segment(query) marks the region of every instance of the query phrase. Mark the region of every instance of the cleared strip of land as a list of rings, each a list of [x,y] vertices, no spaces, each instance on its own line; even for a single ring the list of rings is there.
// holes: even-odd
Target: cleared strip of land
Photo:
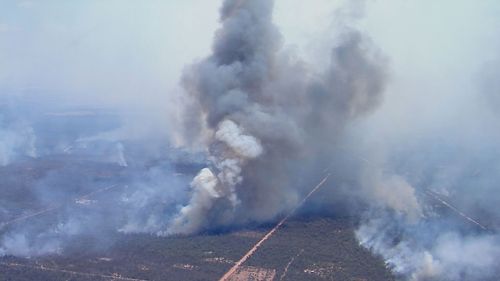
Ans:
[[[13,267],[24,268],[28,268],[43,271],[48,271],[52,272],[63,273],[75,276],[80,276],[92,278],[98,277],[104,279],[114,280],[133,281],[149,281],[149,280],[124,277],[118,274],[108,275],[80,272],[62,269],[53,268],[40,265],[31,265],[15,263],[8,263],[0,262],[0,265],[12,268]]]
[[[451,204],[442,199],[434,192],[430,190],[426,190],[426,194],[432,198],[453,211],[466,220],[479,227],[484,230],[488,230],[489,229],[477,221],[467,215],[455,207]]]
[[[270,238],[271,238],[276,231],[298,210],[316,191],[320,189],[329,178],[331,174],[327,174],[323,179],[323,180],[308,193],[299,204],[272,229],[260,240],[256,244],[238,261],[236,263],[233,267],[222,276],[219,281],[228,281],[235,272],[238,271],[241,266],[256,252],[258,248]]]
[[[0,230],[7,226],[33,218],[59,209],[63,207],[65,205],[60,204],[59,205],[51,206],[41,210],[39,210],[30,214],[23,215],[5,222],[0,222]],[[83,195],[73,200],[73,203],[83,202],[84,200],[88,200],[94,195],[108,191],[117,187],[119,186],[117,185],[111,185],[98,190],[93,191],[89,193]]]

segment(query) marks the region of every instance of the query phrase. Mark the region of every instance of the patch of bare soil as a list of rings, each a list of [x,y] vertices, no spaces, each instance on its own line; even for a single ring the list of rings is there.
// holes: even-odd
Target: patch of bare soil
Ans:
[[[191,271],[196,269],[199,267],[189,264],[174,264],[173,266],[174,268],[186,270]]]
[[[264,234],[264,233],[256,231],[237,231],[239,232],[234,232],[233,235],[235,236],[247,238],[253,238],[257,239],[262,237]]]
[[[210,263],[230,264],[234,264],[234,261],[223,257],[213,257],[209,258],[205,258],[204,261]]]
[[[320,264],[314,264],[308,268],[304,269],[304,273],[308,274],[315,275],[322,278],[326,278],[333,275],[337,272],[341,272],[345,270],[344,269],[341,265],[333,263],[324,263]]]
[[[276,269],[269,269],[257,267],[242,266],[230,277],[229,277],[228,281],[273,281],[276,275]]]

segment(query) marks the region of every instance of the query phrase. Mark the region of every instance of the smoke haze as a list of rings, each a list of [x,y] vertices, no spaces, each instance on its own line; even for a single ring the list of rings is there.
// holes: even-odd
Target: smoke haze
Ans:
[[[58,2],[12,1],[0,4],[0,204],[0,255],[31,256],[66,253],[75,240],[86,239],[97,251],[112,243],[118,235],[143,232],[155,235],[186,235],[275,221],[294,207],[326,173],[333,173],[320,195],[308,202],[303,212],[351,216],[358,227],[355,234],[360,244],[385,259],[386,263],[401,280],[497,280],[500,254],[498,183],[500,179],[500,84],[500,5],[495,1],[432,1],[224,0],[167,2],[154,0],[140,5],[132,1],[90,1]]]

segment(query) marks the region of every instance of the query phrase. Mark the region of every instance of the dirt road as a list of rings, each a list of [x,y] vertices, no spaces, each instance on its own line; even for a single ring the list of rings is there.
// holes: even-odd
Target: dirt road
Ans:
[[[311,190],[309,194],[286,216],[272,229],[259,241],[228,271],[223,275],[219,281],[228,281],[233,274],[257,251],[259,247],[269,239],[299,208],[318,190],[321,188],[331,175],[331,174],[326,175],[321,182]]]

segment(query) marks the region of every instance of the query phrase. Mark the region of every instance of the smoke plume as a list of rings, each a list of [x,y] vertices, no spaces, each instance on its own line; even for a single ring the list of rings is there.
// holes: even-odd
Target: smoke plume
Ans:
[[[212,55],[187,68],[182,81],[187,96],[181,133],[185,145],[206,151],[210,164],[191,182],[191,199],[180,210],[169,225],[166,233],[190,233],[226,226],[271,220],[293,207],[303,194],[308,179],[319,178],[320,171],[330,168],[339,174],[333,184],[337,190],[318,203],[344,205],[349,212],[361,217],[356,235],[361,244],[385,258],[388,266],[401,278],[411,280],[488,280],[497,274],[493,264],[498,257],[497,235],[477,228],[478,223],[469,225],[471,218],[444,200],[452,200],[464,208],[464,212],[492,216],[498,212],[486,205],[480,210],[464,195],[477,179],[463,172],[467,166],[497,165],[496,159],[488,164],[481,151],[475,150],[476,141],[457,143],[453,137],[468,139],[480,126],[480,118],[467,124],[467,130],[461,135],[445,129],[438,133],[421,131],[423,136],[412,140],[401,131],[385,139],[383,134],[377,135],[376,130],[390,125],[386,123],[364,122],[363,118],[380,106],[387,81],[387,62],[367,36],[350,25],[349,21],[362,15],[362,2],[356,2],[337,19],[337,43],[325,57],[329,62],[327,69],[318,69],[283,48],[280,34],[272,20],[273,1],[228,1],[221,8],[221,28],[216,32]],[[495,142],[482,142],[482,146],[497,149]],[[496,178],[495,173],[484,172],[483,179]],[[453,147],[447,151],[439,143],[449,143]],[[460,149],[466,149],[468,153],[458,157]],[[478,200],[486,203],[482,190]],[[497,134],[492,132],[488,137],[496,140]],[[435,155],[425,159],[421,155]],[[483,188],[490,188],[482,182]]]
[[[318,169],[325,169],[346,124],[374,110],[381,100],[386,78],[385,60],[365,36],[353,29],[345,28],[338,44],[325,57],[329,57],[329,65],[327,70],[316,69],[283,49],[281,35],[272,21],[273,1],[263,0],[229,0],[224,2],[220,11],[221,28],[217,31],[211,56],[189,67],[186,71],[182,81],[189,101],[185,108],[182,137],[187,145],[201,144],[201,149],[207,151],[210,166],[202,170],[192,183],[192,199],[180,211],[169,227],[168,233],[191,233],[203,230],[248,222],[269,220],[293,207],[303,192],[304,187],[296,184],[302,180],[314,176]]]

